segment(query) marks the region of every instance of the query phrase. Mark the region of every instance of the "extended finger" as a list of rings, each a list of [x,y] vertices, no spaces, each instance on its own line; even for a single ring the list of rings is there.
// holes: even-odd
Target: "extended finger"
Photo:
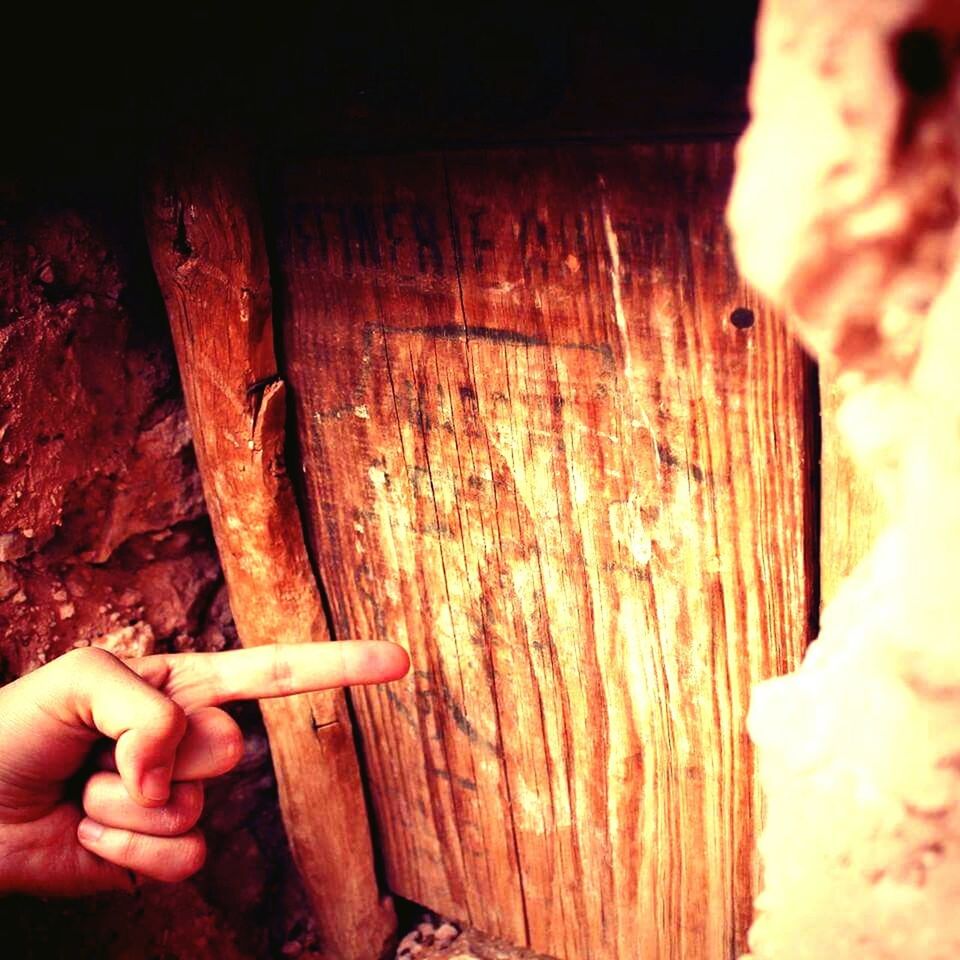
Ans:
[[[187,717],[187,728],[177,750],[172,777],[173,781],[188,781],[210,779],[232,770],[243,756],[244,748],[243,736],[235,721],[224,711],[214,707],[207,707],[198,710]],[[94,765],[97,769],[116,772],[117,768],[112,744],[106,742],[95,758]]]
[[[104,825],[87,818],[80,822],[77,831],[78,840],[84,848],[111,863],[155,880],[177,882],[185,879],[198,871],[203,865],[206,849],[202,835],[197,829],[176,837],[159,837]]]
[[[138,804],[130,798],[119,776],[115,773],[99,772],[90,777],[85,786],[82,803],[85,814],[102,825],[155,836],[176,836],[187,833],[198,822],[203,806],[203,786],[198,782],[172,784],[169,801],[164,806],[149,808]]]
[[[383,641],[340,641],[308,644],[280,644],[216,653],[195,653],[156,655],[128,662],[132,669],[173,699],[189,712],[204,706],[211,706],[235,700],[269,698],[344,686],[385,682],[403,677],[409,668],[409,658],[405,650],[397,644]]]

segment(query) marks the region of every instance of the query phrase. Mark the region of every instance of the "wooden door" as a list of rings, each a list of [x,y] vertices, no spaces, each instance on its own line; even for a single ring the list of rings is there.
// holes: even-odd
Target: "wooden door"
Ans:
[[[414,668],[403,684],[354,691],[353,700],[389,887],[395,892],[513,942],[565,960],[730,957],[743,947],[754,888],[758,803],[744,718],[752,683],[795,666],[807,641],[810,615],[811,510],[807,364],[778,321],[737,278],[722,221],[733,153],[726,143],[676,146],[564,147],[319,160],[288,168],[282,179],[274,240],[285,371],[295,405],[310,537],[338,636],[391,639],[409,648]]]

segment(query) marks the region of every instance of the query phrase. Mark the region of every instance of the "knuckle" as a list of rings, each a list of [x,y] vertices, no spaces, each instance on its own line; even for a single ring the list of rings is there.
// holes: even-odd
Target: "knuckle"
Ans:
[[[102,668],[106,666],[111,666],[119,660],[111,652],[99,647],[81,647],[69,651],[57,659],[62,669],[70,671],[80,670],[85,672]]]
[[[237,724],[229,714],[217,708],[211,708],[204,714],[203,733],[203,740],[207,763],[207,769],[204,776],[217,776],[234,768],[244,755],[245,745],[242,734]]]
[[[283,648],[279,644],[274,646],[271,664],[271,678],[276,691],[282,695],[288,694],[293,688],[293,672],[291,664],[284,654]]]
[[[204,865],[206,858],[206,846],[203,836],[197,830],[176,840],[179,849],[177,858],[171,858],[170,872],[168,879],[174,882],[186,879],[199,871]]]
[[[111,781],[115,779],[119,781],[119,776],[106,772],[96,772],[90,776],[83,787],[82,800],[83,809],[89,814],[100,808],[105,801],[105,796],[113,785]]]
[[[131,831],[119,830],[116,835],[117,852],[116,861],[126,866],[134,866],[143,858],[144,852],[142,839],[139,835]]]
[[[198,783],[178,783],[174,788],[174,799],[171,828],[178,833],[182,833],[192,828],[197,822],[202,814],[204,798],[202,785]]]
[[[185,712],[179,704],[169,699],[164,699],[157,702],[156,707],[156,723],[158,732],[165,736],[182,737],[186,729],[187,721]]]
[[[229,726],[225,725],[221,738],[220,750],[224,758],[224,762],[229,764],[228,769],[232,769],[242,758],[245,750],[245,746],[242,734],[237,724],[230,720]]]

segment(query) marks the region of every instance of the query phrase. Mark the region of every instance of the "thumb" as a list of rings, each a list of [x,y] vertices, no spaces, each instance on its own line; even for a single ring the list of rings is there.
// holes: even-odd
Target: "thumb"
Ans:
[[[3,720],[18,729],[19,764],[25,783],[67,780],[82,765],[93,742],[102,734],[116,741],[115,757],[120,778],[132,799],[144,806],[157,806],[167,801],[176,751],[187,725],[183,709],[154,688],[107,651],[94,648],[76,649],[5,688],[7,713]]]

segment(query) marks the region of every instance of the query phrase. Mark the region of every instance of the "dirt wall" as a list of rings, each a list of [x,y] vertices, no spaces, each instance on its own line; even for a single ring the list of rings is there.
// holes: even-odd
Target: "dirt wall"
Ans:
[[[163,309],[149,270],[135,203],[95,203],[96,212],[11,199],[0,215],[0,669],[5,683],[76,646],[98,645],[124,656],[175,650],[221,650],[237,642],[205,510]],[[236,772],[209,786],[204,826],[210,849],[207,866],[193,881],[173,888],[146,884],[133,895],[114,895],[73,902],[44,902],[17,898],[0,903],[5,942],[23,946],[27,955],[118,958],[154,956],[229,958],[310,954],[310,919],[280,824],[269,749],[255,705],[235,709],[247,741],[247,756]]]

